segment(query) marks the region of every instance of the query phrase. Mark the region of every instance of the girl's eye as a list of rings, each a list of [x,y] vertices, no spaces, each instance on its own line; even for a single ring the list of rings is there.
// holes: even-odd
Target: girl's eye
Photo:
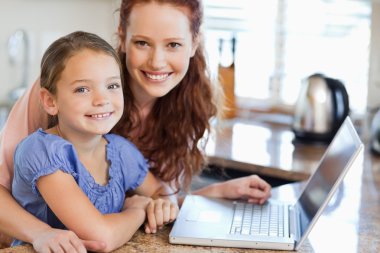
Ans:
[[[118,83],[113,83],[108,85],[108,89],[117,89],[121,87],[122,86]]]
[[[79,87],[75,89],[74,92],[77,93],[84,93],[89,91],[89,89],[84,87]]]
[[[168,46],[171,48],[177,48],[181,46],[181,44],[175,42],[171,42],[171,44],[170,42]]]

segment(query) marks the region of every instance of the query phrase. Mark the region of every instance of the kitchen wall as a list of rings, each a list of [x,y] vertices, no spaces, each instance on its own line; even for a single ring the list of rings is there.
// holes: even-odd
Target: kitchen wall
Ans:
[[[76,30],[83,30],[96,33],[104,38],[113,45],[117,45],[114,34],[117,26],[117,13],[114,12],[119,6],[121,0],[0,0],[0,105],[6,103],[10,100],[10,93],[20,85],[20,74],[15,67],[11,66],[8,55],[8,42],[9,38],[16,30],[21,29],[25,30],[28,36],[30,52],[28,59],[28,69],[27,84],[31,85],[38,76],[40,60],[44,51],[49,44],[58,37]],[[368,107],[372,109],[376,108],[380,106],[378,95],[380,92],[380,46],[380,0],[372,0],[373,9],[372,18],[372,35],[370,60],[368,102]]]
[[[0,0],[0,104],[9,103],[11,92],[20,85],[20,75],[19,64],[13,64],[19,66],[12,66],[9,56],[8,47],[8,42],[10,37],[16,30],[21,29],[25,31],[29,42],[28,69],[27,84],[31,85],[38,76],[40,61],[43,53],[50,43],[61,36],[77,30],[82,30],[95,33],[101,36],[113,45],[116,45],[115,33],[118,19],[115,11],[119,6],[120,0],[12,0]]]

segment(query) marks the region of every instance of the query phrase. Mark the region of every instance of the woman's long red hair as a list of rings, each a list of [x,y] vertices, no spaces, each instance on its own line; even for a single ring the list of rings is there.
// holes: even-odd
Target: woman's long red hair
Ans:
[[[202,44],[200,43],[194,55],[191,59],[187,73],[181,82],[165,96],[158,98],[151,112],[144,121],[144,128],[139,137],[133,137],[128,134],[142,124],[140,120],[134,121],[138,116],[138,111],[134,103],[134,98],[128,84],[131,78],[128,71],[124,73],[126,84],[124,91],[124,98],[125,102],[124,115],[113,131],[127,137],[135,144],[149,161],[151,166],[150,171],[161,180],[168,182],[175,182],[177,189],[187,190],[193,176],[199,173],[205,164],[205,160],[200,141],[204,136],[206,131],[210,130],[210,120],[217,112],[212,85],[208,73]],[[178,7],[185,7],[189,9],[191,29],[194,41],[200,37],[200,27],[202,20],[202,7],[200,1],[196,0],[123,0],[120,9],[119,39],[122,44],[125,40],[125,34],[127,30],[129,16],[133,7],[137,4],[143,4],[154,2],[161,4],[168,4]],[[118,50],[124,70],[127,70],[125,54],[120,45]]]

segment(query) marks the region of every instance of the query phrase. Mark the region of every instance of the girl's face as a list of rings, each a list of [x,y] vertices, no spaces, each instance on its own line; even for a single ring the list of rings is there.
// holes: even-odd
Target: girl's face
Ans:
[[[190,23],[187,15],[190,15],[188,8],[174,7],[168,4],[159,5],[155,3],[138,4],[133,7],[130,15],[123,47],[126,53],[126,62],[127,68],[132,78],[129,84],[139,106],[141,106],[167,94],[171,90],[182,80],[188,69],[190,59],[195,53],[197,46],[194,42],[190,28]]]
[[[52,97],[52,104],[55,105],[49,109],[54,110],[49,113],[58,115],[60,128],[65,129],[65,133],[76,133],[82,136],[88,134],[104,134],[109,132],[122,116],[124,103],[122,89],[119,67],[117,63],[113,57],[101,52],[86,49],[76,54],[68,59],[57,83],[56,95]]]

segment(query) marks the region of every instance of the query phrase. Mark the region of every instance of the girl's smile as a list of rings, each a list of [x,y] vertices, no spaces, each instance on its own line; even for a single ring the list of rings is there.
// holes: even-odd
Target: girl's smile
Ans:
[[[95,119],[108,119],[112,114],[112,112],[108,112],[110,113],[103,113],[95,114],[85,115],[88,117]]]

